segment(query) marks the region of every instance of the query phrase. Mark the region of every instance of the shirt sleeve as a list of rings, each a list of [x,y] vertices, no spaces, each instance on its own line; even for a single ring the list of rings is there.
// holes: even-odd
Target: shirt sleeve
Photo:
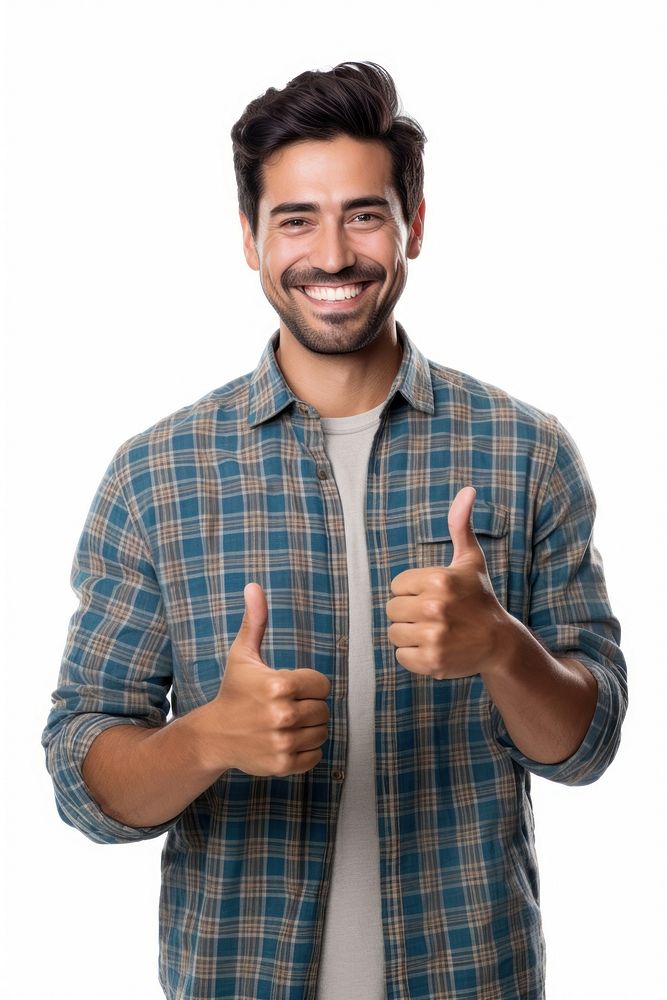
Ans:
[[[558,439],[554,463],[545,487],[538,496],[533,536],[528,628],[553,656],[576,658],[588,668],[597,680],[597,703],[591,723],[582,743],[570,758],[555,764],[540,763],[523,755],[512,741],[497,709],[493,709],[499,741],[517,762],[536,774],[564,784],[583,785],[597,780],[613,760],[620,743],[621,727],[627,708],[627,675],[625,659],[619,647],[621,632],[619,622],[612,614],[605,584],[602,560],[592,541],[596,503],[583,460],[572,438],[553,416]]]
[[[107,470],[90,509],[75,554],[70,581],[80,604],[71,619],[57,687],[52,697],[52,707],[42,739],[48,769],[54,784],[57,808],[63,820],[100,844],[155,838],[169,828],[175,820],[156,827],[137,828],[124,825],[103,813],[88,791],[82,775],[82,764],[94,739],[107,728],[117,725],[163,726],[169,710],[168,693],[172,680],[171,649],[160,589],[145,540],[132,519],[113,461]]]

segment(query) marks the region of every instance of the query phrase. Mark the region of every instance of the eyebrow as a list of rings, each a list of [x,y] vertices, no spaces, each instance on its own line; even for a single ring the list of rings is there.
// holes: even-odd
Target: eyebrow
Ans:
[[[317,213],[320,209],[319,203],[293,202],[283,202],[271,209],[270,214],[272,217],[278,215],[287,214],[310,213]],[[370,207],[379,207],[390,208],[388,200],[382,197],[374,195],[370,195],[349,200],[342,203],[342,207],[343,211],[349,211],[355,209]]]

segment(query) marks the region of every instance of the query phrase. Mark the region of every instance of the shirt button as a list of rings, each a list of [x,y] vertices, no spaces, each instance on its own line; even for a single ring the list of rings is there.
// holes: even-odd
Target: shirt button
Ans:
[[[347,635],[343,635],[338,638],[336,645],[338,649],[345,651],[348,647],[348,639]]]
[[[335,781],[342,782],[344,778],[344,772],[338,769],[332,770],[332,777]]]
[[[326,480],[328,477],[328,470],[323,466],[319,466],[317,470],[317,475],[320,480]]]
[[[306,415],[310,414],[309,413],[309,409],[307,405],[303,403],[299,403],[301,404],[298,404],[298,410],[301,414]]]

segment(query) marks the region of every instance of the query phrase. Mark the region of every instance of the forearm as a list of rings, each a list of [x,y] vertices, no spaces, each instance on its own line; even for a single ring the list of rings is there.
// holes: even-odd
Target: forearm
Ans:
[[[594,714],[597,701],[597,681],[589,670],[575,658],[554,658],[518,620],[509,616],[503,625],[498,646],[500,652],[482,675],[489,694],[500,713],[511,738],[522,754],[540,763],[558,763],[570,757],[582,743]]]
[[[203,718],[209,706],[203,706],[158,729],[127,725],[118,725],[106,730],[95,739],[84,761],[83,776],[91,795],[106,814],[128,826],[141,827],[157,826],[174,818],[223,773],[224,768],[206,762],[202,747]]]

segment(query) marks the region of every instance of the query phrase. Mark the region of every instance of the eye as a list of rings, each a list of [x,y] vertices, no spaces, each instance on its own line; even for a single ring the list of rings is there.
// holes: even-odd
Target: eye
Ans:
[[[299,218],[295,218],[291,219],[288,219],[281,223],[281,228],[289,228],[296,229],[301,228],[308,224],[306,220]]]
[[[384,215],[370,212],[360,212],[349,218],[349,225],[365,230],[374,230],[382,226],[386,223],[386,218]]]

